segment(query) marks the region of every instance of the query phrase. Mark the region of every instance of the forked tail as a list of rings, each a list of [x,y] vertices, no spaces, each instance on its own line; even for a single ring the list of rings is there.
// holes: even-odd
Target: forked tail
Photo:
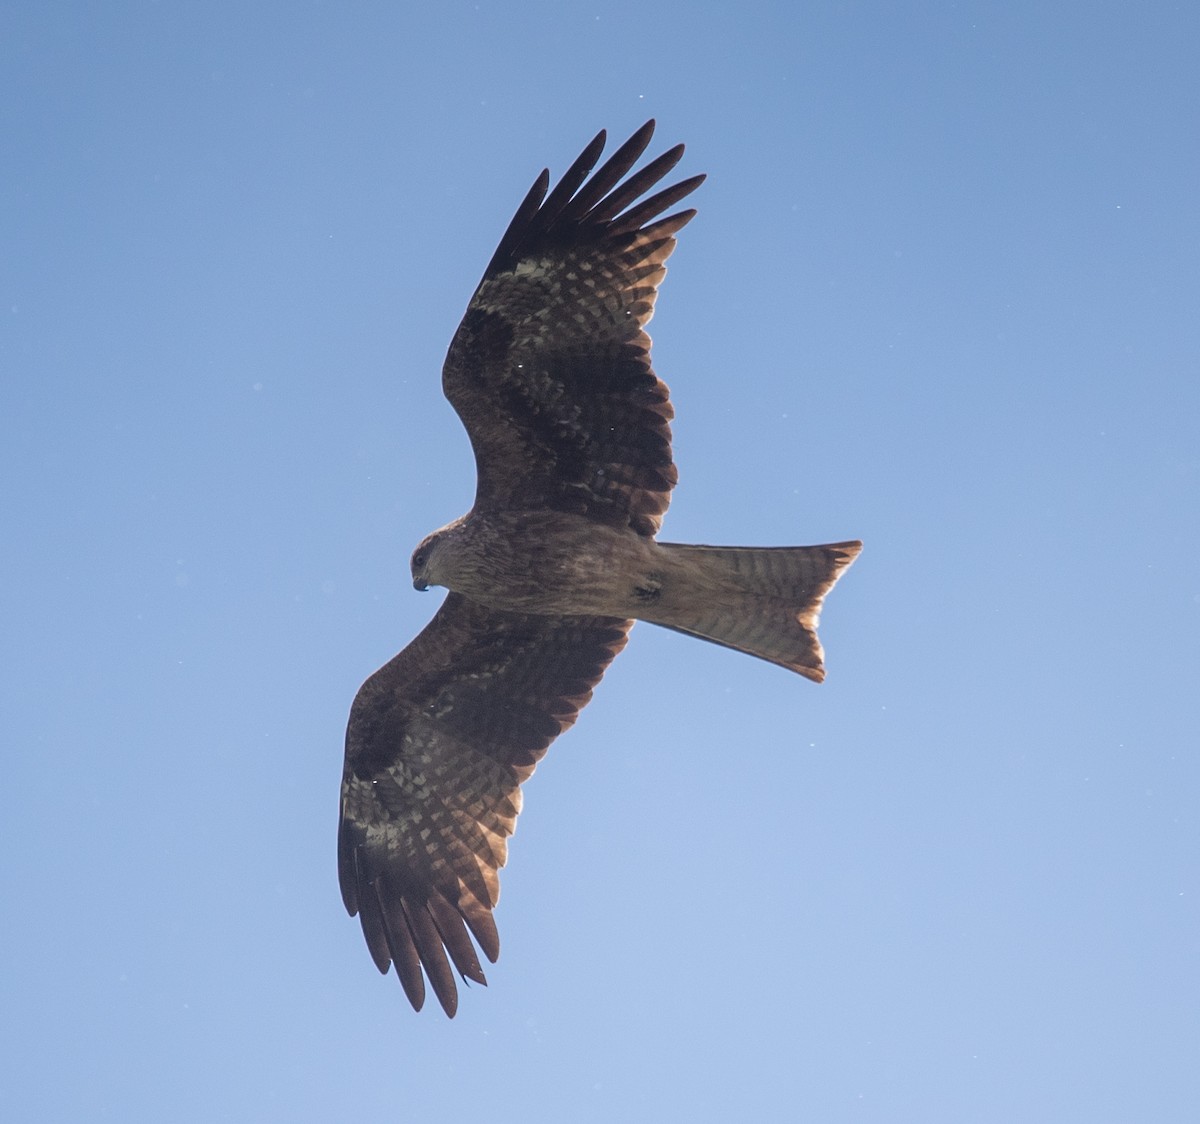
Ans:
[[[859,541],[803,547],[716,547],[658,543],[670,558],[669,578],[659,600],[641,618],[784,666],[818,683],[825,677],[822,648],[816,632],[823,599],[863,547]]]

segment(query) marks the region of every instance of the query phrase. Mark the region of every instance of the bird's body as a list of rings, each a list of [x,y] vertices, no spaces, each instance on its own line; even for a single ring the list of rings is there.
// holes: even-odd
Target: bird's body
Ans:
[[[472,512],[429,536],[414,552],[413,575],[417,588],[441,585],[494,610],[553,616],[589,616],[646,621],[697,635],[780,664],[818,681],[825,675],[815,628],[821,599],[861,546],[852,542],[813,547],[719,547],[664,544],[626,528],[598,524],[582,516],[552,511],[481,513]]]
[[[697,176],[642,198],[680,159],[679,145],[627,177],[654,131],[650,121],[593,174],[605,137],[598,135],[551,192],[545,171],[518,209],[468,307],[443,367],[443,389],[467,427],[476,459],[477,489],[472,511],[424,539],[412,556],[412,581],[419,590],[436,584],[451,590],[427,629],[363,685],[351,706],[339,828],[339,874],[345,905],[360,918],[369,949],[381,972],[394,965],[411,1003],[422,1006],[427,976],[448,1015],[458,1007],[455,975],[485,983],[472,940],[494,962],[500,949],[492,914],[524,783],[554,738],[571,724],[639,619],[759,656],[819,682],[825,674],[816,628],[823,598],[862,547],[857,541],[805,547],[715,547],[656,542],[677,476],[671,453],[669,391],[651,370],[647,324],[676,234],[695,212],[656,217],[700,184]]]
[[[419,572],[414,565],[414,583],[445,586],[493,609],[555,615],[633,616],[631,590],[637,574],[654,570],[655,541],[624,529],[597,524],[581,516],[553,511],[521,511],[467,515],[437,532],[417,549],[417,556],[431,549],[428,563]]]

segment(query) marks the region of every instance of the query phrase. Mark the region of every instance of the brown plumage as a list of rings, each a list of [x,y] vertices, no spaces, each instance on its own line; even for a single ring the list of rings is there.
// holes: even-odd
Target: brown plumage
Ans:
[[[427,979],[448,1016],[457,1010],[456,975],[485,984],[474,943],[494,963],[500,950],[492,913],[521,801],[520,787],[556,736],[572,724],[638,618],[770,660],[818,682],[825,676],[816,626],[823,597],[862,548],[858,541],[811,547],[739,548],[661,544],[654,541],[677,477],[671,454],[669,391],[651,370],[647,324],[677,233],[694,215],[693,209],[657,218],[701,183],[698,175],[642,199],[677,163],[684,149],[677,145],[626,179],[654,132],[649,121],[591,176],[606,139],[600,132],[548,195],[549,173],[543,172],[518,209],[472,298],[443,366],[443,388],[471,436],[479,481],[472,511],[423,540],[411,558],[414,586],[443,585],[451,591],[432,621],[408,647],[366,681],[353,702],[348,726],[339,833],[339,877],[347,910],[358,915],[373,959],[383,973],[393,964],[412,1006],[421,1009]]]

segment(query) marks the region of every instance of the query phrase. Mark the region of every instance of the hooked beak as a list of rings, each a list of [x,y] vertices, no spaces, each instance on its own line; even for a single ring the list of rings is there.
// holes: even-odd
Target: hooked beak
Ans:
[[[428,591],[429,587],[428,583],[419,579],[414,579],[413,584],[414,590],[422,592]]]

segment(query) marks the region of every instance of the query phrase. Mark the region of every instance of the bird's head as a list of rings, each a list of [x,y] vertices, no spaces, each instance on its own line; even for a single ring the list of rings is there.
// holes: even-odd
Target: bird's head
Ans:
[[[410,565],[414,588],[419,591],[426,591],[432,585],[443,584],[438,579],[436,561],[437,550],[443,531],[436,531],[425,538],[412,553]]]

